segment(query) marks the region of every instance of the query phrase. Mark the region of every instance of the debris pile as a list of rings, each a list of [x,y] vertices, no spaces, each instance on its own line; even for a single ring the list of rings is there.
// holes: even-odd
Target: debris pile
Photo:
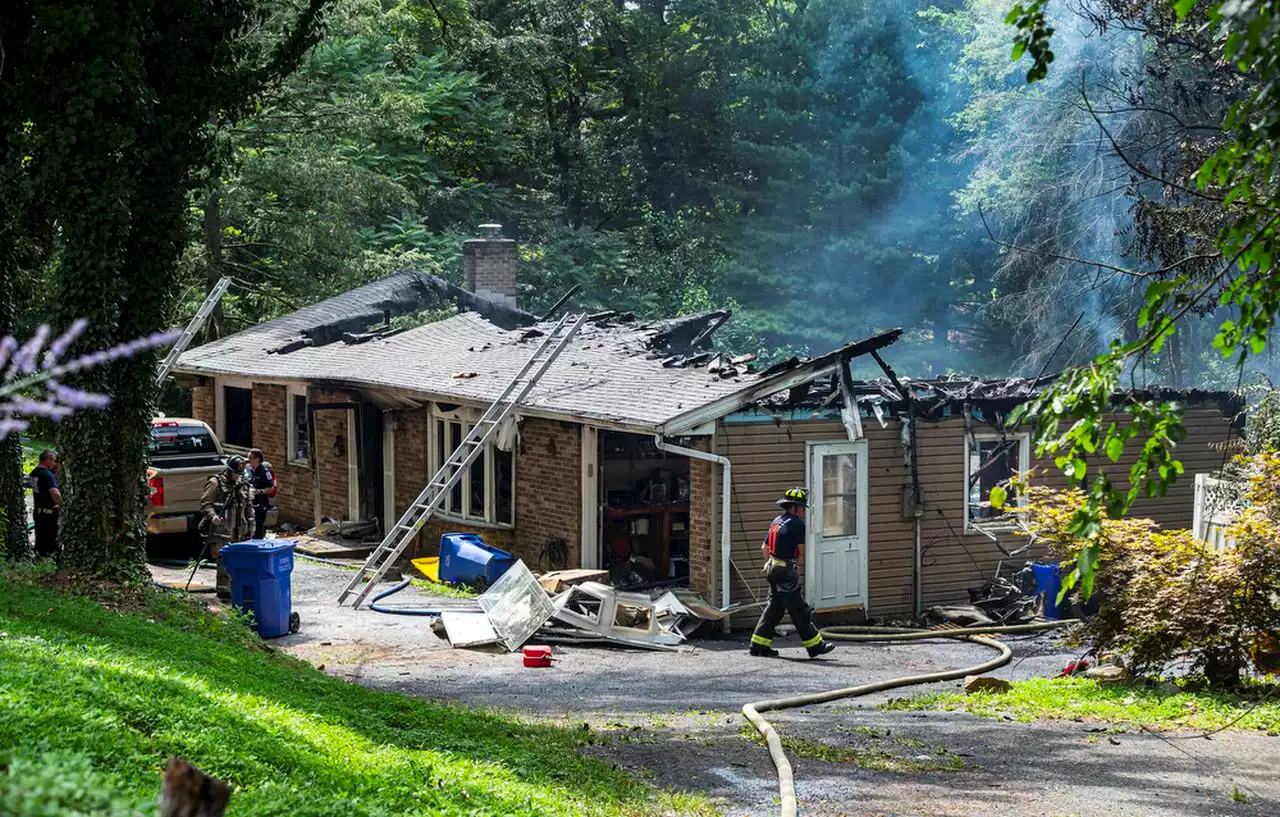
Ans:
[[[683,589],[665,590],[655,597],[645,592],[624,592],[600,581],[608,573],[594,570],[566,570],[535,576],[522,561],[516,561],[478,600],[481,612],[445,611],[440,615],[440,629],[454,647],[473,647],[500,644],[513,653],[536,635],[539,641],[567,643],[603,643],[657,650],[676,650],[691,635],[709,622],[721,621],[729,613],[717,609],[697,594]]]

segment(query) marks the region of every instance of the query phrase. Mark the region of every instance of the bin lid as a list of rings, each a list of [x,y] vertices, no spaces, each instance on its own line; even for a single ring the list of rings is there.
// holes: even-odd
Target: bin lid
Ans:
[[[265,539],[254,539],[223,545],[221,549],[221,553],[254,553],[266,555],[279,552],[290,551],[294,549],[293,541],[275,539],[271,540]]]

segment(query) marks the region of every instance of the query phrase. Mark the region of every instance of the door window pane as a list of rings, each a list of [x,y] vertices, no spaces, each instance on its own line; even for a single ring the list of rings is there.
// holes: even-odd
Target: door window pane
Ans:
[[[452,488],[449,502],[449,511],[456,513],[461,512],[462,504],[463,483],[466,478],[465,472]],[[463,436],[461,422],[449,422],[450,435],[449,448],[451,455],[461,446]]]
[[[222,440],[224,444],[245,448],[252,447],[253,442],[252,416],[253,412],[252,390],[225,386],[223,390],[225,419],[225,433]]]
[[[511,524],[514,520],[513,510],[514,488],[514,470],[513,453],[509,451],[495,450],[494,456],[496,475],[495,493],[496,521],[500,523]]]
[[[480,518],[486,518],[485,493],[486,459],[483,450],[473,462],[469,469],[469,485],[468,516]]]
[[[858,535],[857,454],[842,454],[826,455],[822,458],[823,537]]]

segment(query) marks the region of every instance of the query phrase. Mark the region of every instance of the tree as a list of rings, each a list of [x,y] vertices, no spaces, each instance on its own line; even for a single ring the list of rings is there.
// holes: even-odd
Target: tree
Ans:
[[[1246,81],[1228,86],[1244,91],[1226,114],[1221,140],[1189,180],[1173,179],[1168,183],[1183,195],[1209,200],[1220,218],[1214,252],[1185,254],[1185,244],[1173,244],[1180,257],[1162,257],[1165,267],[1135,274],[1150,280],[1135,318],[1137,337],[1116,343],[1089,365],[1071,371],[1029,407],[1038,421],[1040,450],[1051,454],[1075,482],[1084,483],[1093,471],[1087,498],[1073,516],[1072,531],[1086,540],[1097,535],[1104,516],[1123,513],[1141,491],[1161,494],[1183,471],[1173,452],[1181,436],[1180,410],[1175,403],[1132,402],[1125,407],[1134,422],[1125,427],[1100,422],[1128,365],[1159,353],[1178,337],[1179,324],[1216,302],[1235,311],[1237,317],[1222,322],[1212,343],[1225,360],[1234,358],[1239,366],[1266,349],[1280,303],[1280,278],[1273,267],[1280,251],[1274,158],[1280,138],[1280,99],[1273,81],[1280,70],[1280,30],[1272,3],[1248,2],[1209,5],[1198,28],[1193,26],[1197,0],[1176,0],[1168,6],[1211,58],[1219,57],[1236,68]],[[1045,0],[1014,7],[1007,20],[1018,28],[1012,57],[1031,56],[1028,82],[1045,78],[1054,57]],[[1101,450],[1114,462],[1135,437],[1144,440],[1139,458],[1130,470],[1128,491],[1118,490],[1104,469],[1090,468],[1087,455]],[[1080,581],[1088,593],[1100,549],[1087,545],[1066,584]]]
[[[60,324],[84,318],[90,322],[76,349],[96,349],[152,333],[165,326],[187,214],[187,192],[210,153],[211,120],[239,113],[269,86],[290,73],[318,35],[324,0],[311,0],[300,7],[250,0],[210,5],[200,0],[76,2],[21,0],[10,5],[0,25],[0,40],[5,46],[4,82],[0,86],[5,111],[17,111],[28,150],[20,175],[56,225],[54,290]],[[154,354],[148,353],[80,375],[74,385],[116,397],[107,410],[72,417],[58,429],[67,485],[62,559],[69,568],[95,572],[131,571],[143,557],[142,509],[145,501],[145,453],[156,390]],[[10,118],[7,139],[19,135]]]

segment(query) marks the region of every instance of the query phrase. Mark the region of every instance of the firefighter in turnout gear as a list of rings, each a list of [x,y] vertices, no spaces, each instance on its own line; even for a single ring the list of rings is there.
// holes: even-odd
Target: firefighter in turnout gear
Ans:
[[[227,460],[227,467],[209,479],[201,498],[202,521],[201,532],[208,538],[209,548],[215,560],[217,573],[216,586],[218,598],[230,598],[230,577],[223,564],[220,551],[224,545],[249,539],[253,536],[254,520],[251,498],[251,483],[245,472],[245,460],[238,456],[233,456]]]
[[[750,655],[775,657],[779,654],[772,646],[775,630],[785,614],[789,615],[810,657],[815,658],[834,650],[835,645],[824,640],[811,619],[811,612],[802,595],[798,564],[802,557],[805,538],[805,517],[808,493],[805,488],[789,488],[778,503],[782,511],[772,522],[762,546],[765,561],[764,570],[770,589],[768,603],[751,638]]]

